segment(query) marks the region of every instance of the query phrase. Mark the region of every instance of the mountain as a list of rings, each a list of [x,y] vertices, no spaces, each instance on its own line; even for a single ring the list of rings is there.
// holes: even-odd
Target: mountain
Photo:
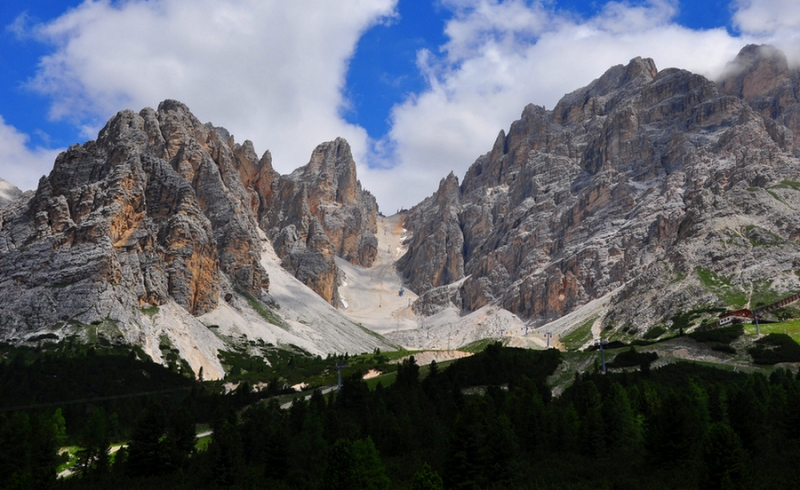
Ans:
[[[197,372],[202,365],[207,378],[223,375],[216,351],[240,344],[243,338],[315,353],[370,350],[391,345],[347,319],[327,302],[336,302],[336,255],[367,266],[375,248],[374,221],[378,210],[373,197],[361,189],[347,143],[341,140],[319,146],[309,164],[286,178],[274,172],[268,152],[258,159],[249,141],[239,145],[224,129],[200,123],[183,103],[167,100],[155,110],[123,111],[112,118],[93,141],[71,147],[57,158],[53,169],[29,199],[19,199],[0,209],[0,294],[5,299],[0,313],[0,340],[19,342],[46,337],[63,339],[75,336],[93,342],[140,345],[156,360],[164,359],[164,349],[175,349]],[[270,267],[279,259],[290,274],[279,273],[278,292],[312,287],[323,299],[309,291],[277,297],[292,302],[304,297],[304,303],[282,317],[278,300],[270,294]],[[320,322],[309,329],[309,321]]]
[[[658,70],[652,60],[639,58],[612,68],[588,86],[566,95],[551,111],[531,104],[469,169],[461,182],[453,173],[442,179],[437,192],[398,217],[380,217],[375,198],[360,185],[349,144],[341,138],[317,146],[306,165],[285,176],[275,172],[269,151],[258,157],[251,142],[237,143],[225,129],[199,122],[184,104],[169,99],[154,109],[118,112],[100,132],[97,139],[65,150],[34,193],[19,195],[0,207],[0,341],[19,343],[73,339],[98,345],[139,345],[154,359],[168,364],[179,357],[208,378],[224,376],[219,350],[253,351],[278,348],[313,354],[360,352],[403,346],[449,349],[487,338],[511,337],[512,346],[545,346],[542,330],[562,334],[583,325],[595,338],[618,331],[635,337],[655,326],[686,327],[715,319],[720,310],[758,306],[800,290],[800,225],[796,219],[800,196],[800,71],[791,68],[782,52],[768,46],[746,46],[716,82],[680,69]]]
[[[637,58],[611,69],[587,86],[563,97],[552,110],[529,104],[507,132],[501,130],[491,151],[478,158],[460,182],[452,173],[441,181],[437,192],[409,210],[403,224],[409,231],[406,254],[398,261],[398,269],[411,289],[420,295],[413,308],[420,314],[433,314],[447,308],[468,312],[490,305],[506,308],[534,325],[561,332],[588,322],[597,336],[602,328],[641,334],[654,325],[670,326],[677,315],[693,310],[711,320],[709,309],[751,307],[800,289],[800,223],[796,218],[800,203],[800,114],[800,72],[789,68],[784,54],[768,46],[746,46],[729,66],[724,77],[716,82],[678,68],[658,71],[653,60]]]
[[[8,182],[0,178],[0,207],[8,204],[20,197],[22,195],[22,191]]]

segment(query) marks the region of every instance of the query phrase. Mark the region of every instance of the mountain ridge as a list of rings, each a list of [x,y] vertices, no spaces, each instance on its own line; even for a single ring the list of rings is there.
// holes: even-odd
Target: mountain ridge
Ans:
[[[667,326],[684,310],[747,306],[771,295],[800,290],[799,228],[793,217],[800,204],[800,151],[794,135],[800,128],[800,76],[773,47],[746,46],[718,82],[674,67],[658,71],[654,61],[643,57],[613,67],[589,85],[565,95],[552,110],[529,104],[507,131],[501,129],[491,150],[477,159],[460,180],[453,172],[441,180],[437,191],[402,215],[403,244],[380,259],[381,288],[393,260],[405,286],[417,294],[391,300],[393,311],[382,311],[381,292],[359,305],[359,312],[381,311],[375,327],[400,344],[423,348],[477,340],[482,335],[519,337],[520,345],[545,344],[528,340],[529,327],[561,333],[589,324],[595,337],[622,330],[636,337],[655,325]],[[0,340],[22,342],[48,331],[60,339],[101,332],[107,342],[141,344],[154,359],[165,362],[160,347],[166,337],[196,372],[202,366],[208,378],[225,374],[215,351],[262,343],[315,354],[397,346],[348,318],[345,297],[363,289],[378,255],[378,208],[374,197],[360,185],[349,144],[341,138],[317,146],[307,164],[284,176],[274,171],[269,150],[258,157],[250,141],[238,145],[225,129],[202,123],[180,102],[166,99],[156,110],[120,111],[93,140],[64,151],[34,194],[0,206],[0,293],[9,299],[0,312]],[[363,283],[347,288],[345,271]]]
[[[656,70],[653,60],[638,58],[612,68],[586,87],[566,95],[552,111],[529,104],[507,133],[501,131],[491,151],[475,160],[460,184],[452,174],[442,181],[437,192],[409,211],[404,225],[414,234],[408,243],[408,254],[397,263],[412,290],[421,295],[414,310],[429,313],[449,306],[468,312],[493,303],[527,319],[534,326],[543,326],[592,301],[612,294],[614,298],[607,310],[597,312],[596,333],[604,326],[632,328],[640,333],[657,323],[668,324],[677,310],[701,305],[736,306],[726,296],[745,293],[756,284],[782,292],[800,289],[796,276],[797,228],[790,216],[800,203],[791,184],[800,178],[791,124],[798,102],[786,96],[786,83],[764,83],[763,71],[783,73],[786,80],[798,80],[786,74],[785,61],[773,48],[749,46],[743,49],[726,79],[719,84],[681,69]],[[705,284],[697,268],[725,278],[729,284],[718,288]],[[460,288],[444,295],[437,290],[463,278]],[[771,258],[759,260],[757,244],[769,247]],[[743,85],[748,87],[749,100],[730,94]],[[768,264],[769,274],[749,269],[756,263]],[[731,250],[724,241],[738,240],[739,250]],[[739,214],[726,228],[724,219]],[[781,108],[765,114],[763,107]]]

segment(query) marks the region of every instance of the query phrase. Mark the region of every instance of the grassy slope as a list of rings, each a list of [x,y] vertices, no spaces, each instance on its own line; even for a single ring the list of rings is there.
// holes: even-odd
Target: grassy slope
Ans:
[[[774,323],[760,324],[760,332],[762,335],[772,333],[782,333],[788,335],[797,342],[800,343],[800,320],[790,321],[791,322]],[[748,335],[756,335],[756,324],[745,325],[745,333]]]

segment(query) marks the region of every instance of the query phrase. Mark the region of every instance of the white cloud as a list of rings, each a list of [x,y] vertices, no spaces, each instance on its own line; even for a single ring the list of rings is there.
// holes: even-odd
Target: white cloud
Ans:
[[[773,43],[800,61],[800,12],[790,6],[795,0],[737,0],[733,23],[742,32],[735,36],[723,29],[693,30],[677,25],[678,0],[620,1],[607,2],[596,16],[584,19],[560,9],[555,0],[438,0],[453,13],[444,30],[448,41],[435,52],[418,52],[418,68],[428,80],[429,88],[397,104],[392,111],[390,133],[380,141],[369,141],[364,129],[347,123],[341,115],[349,103],[343,95],[347,65],[361,35],[372,25],[393,22],[397,0],[307,0],[292,2],[277,0],[123,0],[88,0],[51,23],[35,26],[33,34],[54,46],[54,52],[41,60],[39,71],[29,86],[52,98],[51,118],[73,120],[91,138],[108,117],[121,108],[138,109],[172,97],[185,102],[201,120],[224,126],[240,141],[251,139],[259,151],[270,149],[277,169],[284,173],[306,163],[313,147],[341,135],[351,141],[363,185],[375,194],[384,212],[415,204],[435,190],[440,179],[452,170],[460,177],[479,155],[489,150],[499,130],[508,128],[529,102],[552,108],[561,96],[589,83],[614,64],[624,64],[635,56],[652,57],[659,68],[680,67],[714,78],[746,43]],[[31,35],[28,21],[21,17],[12,30],[19,35]]]
[[[28,136],[20,132],[12,126],[6,124],[4,120],[0,115],[0,177],[23,190],[36,189],[40,177],[49,174],[59,150],[54,150],[37,147],[30,150],[27,146],[29,140]]]
[[[785,29],[800,29],[800,10],[796,0],[739,0],[734,3],[737,9],[733,17],[735,25],[744,32],[765,34],[769,35]]]
[[[27,35],[29,31],[30,15],[26,12],[21,13],[23,14],[18,15],[12,23],[5,28],[6,32],[13,34],[17,39],[24,39]]]
[[[217,0],[130,0],[126,1],[89,0],[50,23],[36,26],[35,33],[40,40],[54,45],[55,51],[41,60],[38,73],[28,86],[52,98],[50,117],[57,120],[66,119],[84,128],[87,137],[92,137],[111,115],[123,108],[137,109],[158,104],[162,99],[173,98],[185,102],[200,120],[226,127],[240,141],[252,139],[258,151],[271,150],[276,168],[285,173],[307,162],[315,145],[342,135],[348,139],[359,157],[366,151],[366,133],[362,128],[345,123],[340,114],[348,102],[342,97],[347,64],[362,33],[370,27],[392,17],[396,0],[305,0],[299,2],[252,0],[221,1]]]
[[[513,0],[444,0],[454,15],[445,28],[449,39],[440,55],[424,51],[419,58],[420,70],[427,75],[431,87],[394,107],[388,145],[395,148],[394,161],[397,165],[389,170],[363,171],[366,188],[375,189],[381,203],[392,213],[398,206],[416,203],[436,190],[439,180],[452,170],[461,178],[478,156],[490,150],[498,132],[509,127],[529,102],[551,109],[563,95],[588,84],[613,65],[626,63],[636,56],[653,58],[659,69],[678,67],[714,78],[745,44],[764,38],[746,33],[735,38],[723,28],[708,30],[692,30],[676,24],[677,1],[655,0],[633,6],[625,2],[609,2],[594,18],[582,19],[552,8],[553,2]],[[385,182],[414,182],[410,185],[389,185]]]
[[[800,66],[800,10],[795,0],[738,0],[735,4],[737,9],[733,16],[733,24],[744,33],[757,39],[759,43],[774,45],[784,51],[792,65],[796,67]]]

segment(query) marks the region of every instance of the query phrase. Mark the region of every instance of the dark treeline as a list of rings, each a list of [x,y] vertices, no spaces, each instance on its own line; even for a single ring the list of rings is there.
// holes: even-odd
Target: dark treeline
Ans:
[[[7,419],[21,407],[34,406],[36,417],[51,415],[58,406],[65,423],[64,444],[77,444],[77,440],[96,407],[104,409],[110,440],[119,441],[128,439],[140,412],[154,400],[162,400],[166,403],[173,404],[188,398],[196,399],[202,388],[190,379],[151,361],[141,361],[133,350],[126,355],[102,355],[91,349],[79,355],[71,352],[45,352],[26,362],[26,352],[19,352],[6,362],[0,362],[0,413],[5,413]]]
[[[244,389],[226,397],[190,393],[179,403],[153,401],[136,415],[126,448],[111,457],[107,455],[109,411],[97,406],[76,438],[83,451],[77,477],[56,481],[52,468],[59,424],[53,412],[0,416],[0,479],[9,488],[268,488],[331,489],[538,488],[542,489],[639,488],[713,489],[742,488],[784,489],[800,487],[800,382],[795,374],[780,369],[769,375],[734,373],[683,362],[644,372],[576,375],[573,385],[553,400],[545,381],[561,361],[556,350],[537,352],[492,345],[484,352],[440,370],[432,363],[429,375],[421,380],[418,367],[411,359],[399,366],[395,384],[370,391],[358,375],[345,380],[341,394],[325,397],[316,391],[309,400],[297,399],[289,410],[281,409],[275,399],[255,402],[257,396]],[[194,450],[194,422],[209,417],[214,437],[205,451]],[[24,448],[9,442],[25,440]]]

